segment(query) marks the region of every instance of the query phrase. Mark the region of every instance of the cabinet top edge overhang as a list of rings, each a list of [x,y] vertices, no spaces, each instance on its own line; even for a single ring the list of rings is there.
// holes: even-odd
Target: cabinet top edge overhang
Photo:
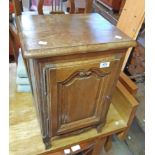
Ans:
[[[39,58],[53,56],[57,56],[74,54],[94,52],[103,52],[108,50],[117,49],[123,49],[136,46],[136,41],[132,39],[122,32],[116,27],[109,22],[100,15],[96,13],[91,13],[89,14],[85,14],[53,15],[23,15],[17,17],[17,26],[24,57],[27,58]]]

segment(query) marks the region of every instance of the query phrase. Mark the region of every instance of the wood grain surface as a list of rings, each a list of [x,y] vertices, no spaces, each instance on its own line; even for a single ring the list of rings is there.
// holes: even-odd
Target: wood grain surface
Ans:
[[[116,85],[124,58],[125,52],[128,47],[135,46],[135,42],[122,33],[115,27],[113,26],[98,14],[87,14],[83,15],[70,15],[40,16],[42,15],[34,16],[20,16],[17,23],[23,55],[30,80],[32,88],[32,93],[34,98],[34,102],[41,129],[42,139],[47,150],[51,147],[51,139],[52,141],[52,148],[54,147],[53,140],[57,138],[69,137],[76,134],[81,135],[83,134],[79,134],[95,127],[100,136],[102,129],[106,122],[106,118],[110,105],[113,91]],[[102,62],[110,64],[105,67],[101,67]],[[112,118],[115,114],[111,114]],[[82,136],[83,139],[86,136]]]
[[[143,22],[144,22],[145,14],[145,1],[143,0],[126,0],[125,4],[123,8],[117,24],[117,28],[119,29],[131,38],[136,40],[138,34]],[[127,51],[125,59],[122,67],[122,71],[123,71],[127,62],[129,57],[132,50],[132,48],[129,48]]]
[[[62,15],[50,15],[42,16],[44,15],[32,16],[27,16],[22,15],[17,18],[17,25],[19,32],[21,42],[24,55],[24,57],[36,57],[34,58],[52,56],[75,54],[102,51],[113,49],[121,49],[135,46],[136,42],[131,39],[97,13],[93,13],[91,14],[86,14],[80,15],[82,14]],[[48,43],[45,45],[39,44],[39,40]]]

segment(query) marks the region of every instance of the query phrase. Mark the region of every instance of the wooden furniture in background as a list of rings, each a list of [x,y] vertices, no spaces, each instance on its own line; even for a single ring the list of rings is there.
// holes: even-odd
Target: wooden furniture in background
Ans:
[[[135,48],[134,49],[133,51],[131,60],[128,66],[128,70],[132,77],[133,76],[134,78],[134,75],[136,80],[136,75],[141,75],[142,77],[145,72],[145,49],[141,44],[137,44],[139,45]]]
[[[18,52],[20,45],[19,38],[17,34],[17,30],[16,29],[12,23],[9,23],[9,46],[11,46],[11,49],[16,63],[19,63],[17,62],[18,56]]]
[[[136,40],[137,37],[140,29],[144,21],[145,11],[145,1],[143,0],[135,0],[137,1],[131,0],[126,0],[126,1],[121,14],[118,21],[117,25],[117,29],[118,28],[123,32],[133,39]],[[125,59],[123,63],[122,69],[123,71],[125,67],[131,52],[132,48],[129,48],[126,54],[126,55]]]
[[[52,0],[51,3],[52,1],[51,6],[51,12],[49,13],[54,14],[63,14],[65,13],[63,9],[63,4],[62,0]],[[16,16],[18,16],[22,14],[23,10],[22,0],[13,0],[14,4],[15,12]],[[44,0],[38,0],[37,8],[38,14],[42,14],[40,15],[44,14],[43,11]],[[28,11],[31,12],[33,15],[34,13],[34,11]]]
[[[117,14],[113,15],[115,14],[110,10],[102,5],[101,3],[97,2],[97,0],[94,0],[93,3],[93,8],[94,12],[98,13],[108,20],[108,21],[114,25],[116,25],[116,24],[118,20],[118,16],[114,16]]]
[[[12,0],[14,6],[13,9],[14,7],[15,18],[14,16],[11,22],[9,22],[9,43],[11,44],[13,51],[14,56],[16,63],[18,63],[17,61],[19,53],[19,48],[21,47],[20,44],[19,37],[16,25],[16,17],[22,15],[24,12],[22,0]],[[31,11],[27,11],[27,13],[26,11],[27,15],[32,15],[36,14],[35,12]]]
[[[119,11],[119,15],[120,15],[124,7],[126,0],[122,0]]]
[[[93,0],[68,0],[69,13],[73,14],[74,13],[91,13],[92,11],[92,6]]]
[[[118,30],[119,29],[133,39],[136,40],[137,36],[144,21],[145,11],[145,5],[144,0],[140,1],[142,0],[133,1],[135,0],[123,0],[122,3],[123,8],[121,8],[122,10],[119,18],[115,15],[108,11],[98,3],[97,4],[97,0],[95,0],[93,4],[95,10],[99,13],[104,17],[109,20],[112,24],[117,25]],[[122,68],[122,72],[123,71],[125,67],[131,52],[132,48],[128,49]],[[125,1],[125,5],[124,3]]]
[[[22,0],[13,0],[14,7],[15,15],[18,16],[22,14],[23,10]]]
[[[95,0],[98,2],[102,4],[110,9],[114,11],[119,11],[121,4],[122,0]]]
[[[63,9],[63,1],[61,0],[52,0],[51,3],[52,10],[51,10],[50,14],[64,14],[65,13]],[[38,0],[38,7],[37,5],[38,14],[42,15],[43,13],[43,8],[44,0]]]
[[[95,13],[93,14],[66,15],[28,16],[19,16],[17,20],[21,44],[24,58],[26,62],[27,68],[32,86],[33,95],[41,128],[43,141],[48,149],[49,148],[51,139],[80,133],[95,127],[100,133],[106,121],[106,116],[110,105],[112,94],[118,79],[125,54],[126,48],[135,46],[136,42],[129,38],[99,15]]]
[[[124,72],[121,72],[119,78],[119,80],[126,88],[132,95],[135,95],[137,92],[138,88],[136,84],[131,80],[130,79]]]
[[[64,149],[68,149],[75,145],[79,144],[81,147],[80,151],[87,150],[85,149],[89,148],[89,150],[94,149],[95,144],[98,142],[102,145],[102,149],[105,145],[105,149],[109,148],[110,141],[109,137],[114,134],[118,134],[122,138],[120,135],[124,135],[129,127],[133,119],[134,114],[134,110],[138,104],[134,97],[133,97],[121,83],[117,85],[116,89],[112,98],[112,103],[110,104],[110,108],[108,112],[106,124],[105,125],[100,133],[97,133],[95,129],[92,129],[83,133],[77,135],[73,135],[68,137],[62,137],[58,139],[54,139],[52,142],[53,147],[46,151],[42,142],[42,138],[40,132],[39,124],[38,123],[37,118],[33,104],[32,93],[16,93],[16,63],[10,65],[9,69],[10,73],[9,79],[10,107],[10,133],[9,131],[10,137],[10,143],[9,147],[10,155],[34,155],[64,155]],[[100,148],[96,149],[100,152]],[[99,147],[97,144],[96,147]],[[104,139],[106,140],[104,143]]]
[[[11,50],[13,54],[15,62],[18,63],[18,54],[20,46],[19,37],[17,31],[15,20],[16,19],[12,17],[12,19],[13,20],[9,21],[9,49],[10,47],[9,51]],[[22,1],[16,0],[12,0],[13,6],[13,11],[15,14],[17,16],[21,15],[23,10]]]

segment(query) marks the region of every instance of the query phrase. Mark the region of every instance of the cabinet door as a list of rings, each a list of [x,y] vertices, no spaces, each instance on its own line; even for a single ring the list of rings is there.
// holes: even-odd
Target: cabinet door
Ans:
[[[106,112],[108,107],[106,101],[107,97],[109,96],[115,80],[116,75],[119,69],[119,65],[120,63],[119,59],[95,59],[93,60],[78,61],[72,62],[67,62],[54,64],[46,70],[46,75],[48,98],[48,102],[51,108],[49,114],[50,114],[49,118],[51,118],[50,123],[52,131],[52,136],[54,136],[74,131],[87,127],[94,125],[94,126],[98,124],[105,119]]]

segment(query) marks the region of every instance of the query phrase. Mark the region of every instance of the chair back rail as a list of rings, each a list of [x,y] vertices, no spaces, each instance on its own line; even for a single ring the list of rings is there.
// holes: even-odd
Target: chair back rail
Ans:
[[[91,13],[92,12],[92,3],[93,3],[93,0],[85,0],[84,13]],[[77,12],[77,10],[76,10],[76,3],[78,3],[78,1],[80,2],[79,0],[69,0],[69,3],[70,3],[70,14],[79,13],[79,12]],[[82,2],[82,1],[81,2]]]
[[[50,14],[64,13],[63,8],[63,1],[61,0],[51,0],[51,9],[52,7]],[[44,0],[38,0],[38,4],[37,8],[38,10],[38,14],[43,15],[43,10]]]
[[[18,16],[22,14],[23,8],[22,0],[13,0],[14,8],[15,15]]]

